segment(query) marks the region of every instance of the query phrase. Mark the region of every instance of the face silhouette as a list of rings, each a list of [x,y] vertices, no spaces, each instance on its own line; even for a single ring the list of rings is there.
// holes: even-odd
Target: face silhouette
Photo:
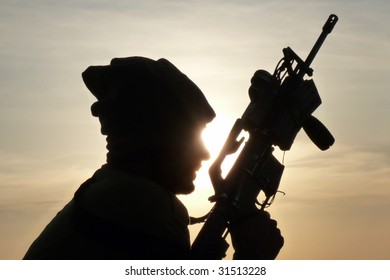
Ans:
[[[202,161],[209,159],[210,155],[203,142],[201,135],[204,127],[194,125],[196,126],[187,126],[180,129],[177,134],[173,136],[171,141],[169,142],[168,147],[162,154],[159,165],[160,173],[159,171],[160,183],[162,184],[171,191],[176,194],[188,194],[194,191],[195,187],[193,182],[196,176],[196,172],[201,166]]]

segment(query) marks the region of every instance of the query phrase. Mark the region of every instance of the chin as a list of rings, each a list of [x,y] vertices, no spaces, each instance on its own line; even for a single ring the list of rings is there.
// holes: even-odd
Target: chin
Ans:
[[[195,186],[193,182],[189,182],[191,183],[184,183],[178,184],[173,187],[171,189],[174,194],[186,195],[191,193],[195,190]]]

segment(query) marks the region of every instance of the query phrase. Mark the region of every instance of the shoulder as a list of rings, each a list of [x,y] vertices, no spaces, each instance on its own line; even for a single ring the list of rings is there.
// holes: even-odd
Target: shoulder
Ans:
[[[177,197],[162,187],[144,178],[108,168],[102,168],[95,173],[93,177],[89,180],[80,200],[84,208],[88,211],[99,217],[137,232],[142,233],[155,235],[164,238],[186,239],[182,242],[188,242],[188,231],[187,227],[189,222],[188,211]]]

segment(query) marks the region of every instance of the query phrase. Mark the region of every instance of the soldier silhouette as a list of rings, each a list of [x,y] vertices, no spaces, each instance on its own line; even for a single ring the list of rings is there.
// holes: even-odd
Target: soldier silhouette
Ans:
[[[166,59],[154,60],[142,57],[130,57],[126,58],[114,58],[108,66],[91,66],[83,72],[82,77],[87,87],[98,100],[91,107],[92,115],[99,118],[102,134],[107,136],[107,162],[79,187],[73,198],[53,219],[29,248],[23,259],[192,259],[188,227],[189,217],[186,208],[177,198],[176,194],[190,194],[194,189],[195,172],[200,168],[202,161],[209,158],[209,154],[201,139],[201,133],[206,124],[214,118],[215,114],[202,92],[191,80]],[[283,245],[283,239],[275,221],[266,213],[234,226],[231,231],[236,259],[274,259]]]

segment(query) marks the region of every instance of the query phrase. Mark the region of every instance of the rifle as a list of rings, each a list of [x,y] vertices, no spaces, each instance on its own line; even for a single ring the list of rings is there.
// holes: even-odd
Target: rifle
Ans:
[[[216,203],[208,214],[200,218],[193,218],[192,223],[205,222],[192,245],[192,255],[198,259],[215,259],[216,244],[221,244],[220,240],[224,239],[224,245],[217,249],[217,258],[222,260],[229,246],[225,240],[228,234],[230,224],[247,218],[258,211],[262,211],[272,203],[278,190],[284,167],[273,155],[274,147],[278,146],[282,151],[289,151],[301,127],[319,149],[326,150],[334,144],[335,139],[325,126],[311,114],[318,108],[322,102],[313,80],[304,80],[305,75],[312,76],[313,70],[310,65],[328,35],[333,29],[339,18],[335,15],[331,14],[323,27],[322,32],[316,42],[305,61],[304,61],[289,47],[283,49],[283,57],[277,65],[273,75],[264,70],[257,71],[251,80],[252,85],[249,90],[250,103],[240,118],[236,120],[218,156],[209,169],[209,174],[215,193],[209,200]],[[222,177],[221,165],[227,156],[236,152],[245,143],[235,162],[225,178]],[[247,132],[249,136],[246,142],[244,137],[238,139],[243,131]],[[262,203],[258,202],[258,197],[262,191],[265,198]]]

